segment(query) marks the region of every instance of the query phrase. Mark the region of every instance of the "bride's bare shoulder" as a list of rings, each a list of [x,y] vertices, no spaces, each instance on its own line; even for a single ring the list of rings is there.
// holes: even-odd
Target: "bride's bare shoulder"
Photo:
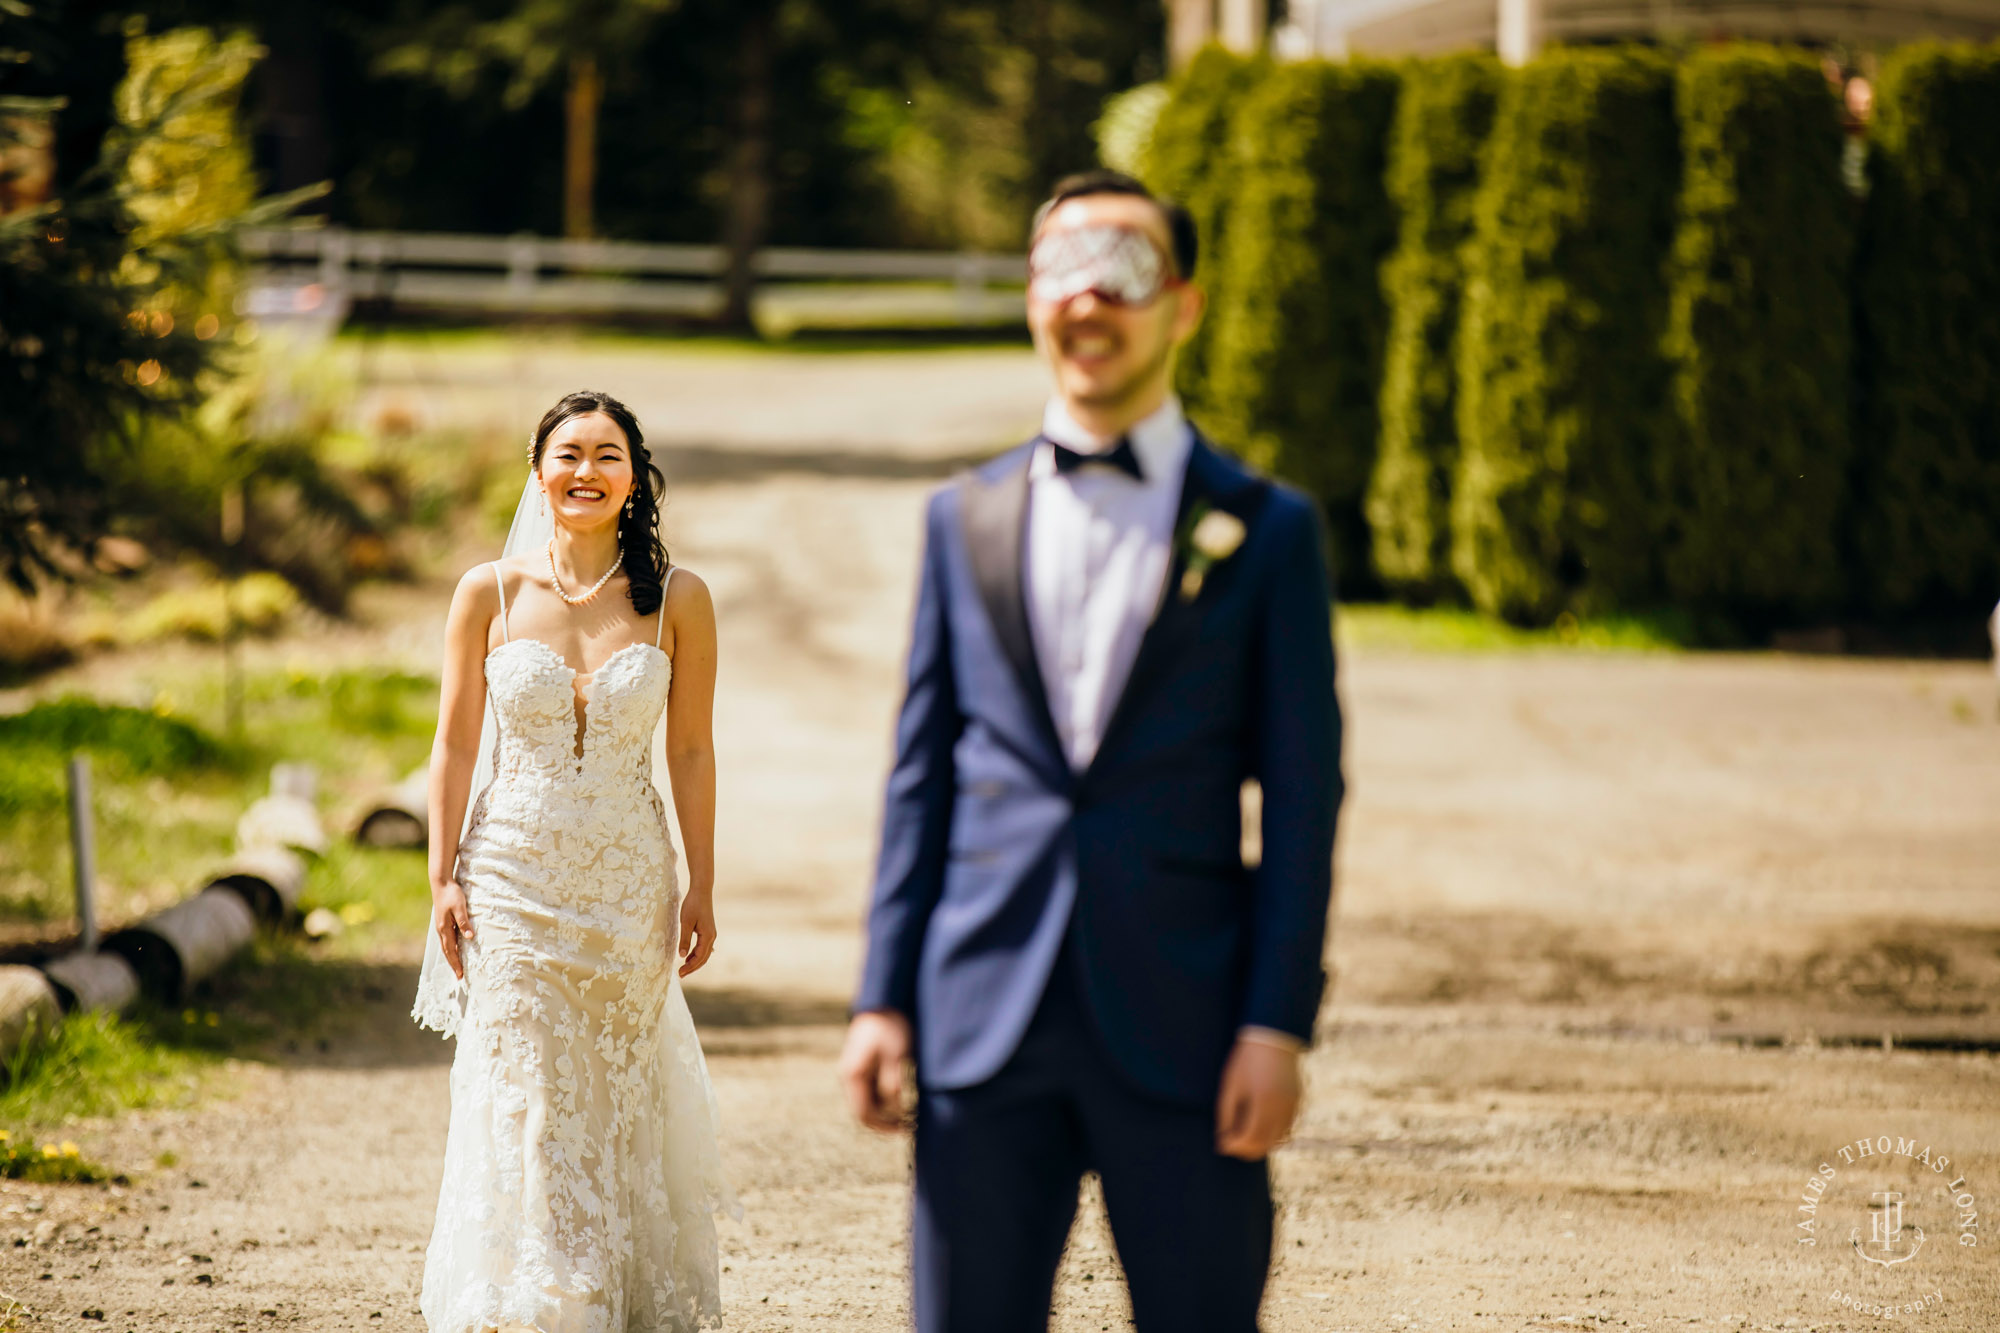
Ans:
[[[521,578],[515,560],[504,558],[477,564],[464,571],[457,583],[453,597],[453,604],[471,613],[482,613],[489,616],[499,611],[501,594],[495,576],[496,567],[500,572],[510,599]]]
[[[529,557],[516,555],[483,562],[473,565],[462,574],[457,585],[458,595],[476,594],[482,589],[489,600],[497,600],[495,570],[499,571],[501,577],[499,583],[503,584],[510,600],[525,578],[531,575],[534,563]]]
[[[668,614],[677,618],[690,613],[713,616],[712,596],[707,584],[695,573],[684,566],[676,566],[670,571],[665,590],[665,608]]]

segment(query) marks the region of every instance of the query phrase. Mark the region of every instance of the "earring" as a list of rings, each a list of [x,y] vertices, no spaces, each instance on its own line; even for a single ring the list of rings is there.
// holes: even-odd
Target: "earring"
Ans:
[[[546,491],[538,489],[538,513],[545,515],[547,511],[546,500]]]

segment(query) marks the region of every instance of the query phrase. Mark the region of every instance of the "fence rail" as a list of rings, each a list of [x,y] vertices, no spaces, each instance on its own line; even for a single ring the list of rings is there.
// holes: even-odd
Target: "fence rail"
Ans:
[[[293,315],[338,321],[355,301],[484,313],[625,313],[713,315],[721,311],[727,254],[720,246],[427,233],[355,232],[337,228],[252,230],[244,247],[259,269],[245,312],[266,317]],[[932,324],[990,325],[1021,320],[1025,260],[1017,255],[971,252],[833,250],[774,247],[755,255],[758,315],[782,324],[914,322]]]

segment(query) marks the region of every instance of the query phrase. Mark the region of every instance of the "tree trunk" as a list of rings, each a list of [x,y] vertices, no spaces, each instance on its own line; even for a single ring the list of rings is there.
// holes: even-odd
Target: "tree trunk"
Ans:
[[[754,262],[765,236],[769,216],[772,98],[775,56],[774,7],[762,2],[747,5],[743,17],[739,95],[736,136],[731,159],[729,203],[725,234],[727,256],[722,324],[737,331],[755,334],[752,306],[755,285]]]
[[[586,54],[571,58],[565,102],[566,114],[564,193],[564,236],[573,239],[589,239],[594,233],[594,198],[597,125],[602,96],[602,78],[595,58]]]

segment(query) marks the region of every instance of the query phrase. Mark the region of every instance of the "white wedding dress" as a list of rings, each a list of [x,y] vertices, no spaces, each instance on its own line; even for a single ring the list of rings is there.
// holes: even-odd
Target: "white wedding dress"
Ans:
[[[432,943],[413,1016],[457,1039],[444,1173],[420,1306],[431,1333],[466,1333],[516,1325],[551,1333],[617,1333],[692,1329],[720,1324],[716,1210],[733,1207],[719,1167],[715,1097],[677,974],[675,856],[652,770],[651,738],[667,699],[672,662],[656,643],[621,648],[593,675],[578,756],[575,673],[550,646],[508,635],[502,586],[502,642],[483,665],[495,719],[494,780],[477,796],[457,862],[475,933],[462,947],[466,980],[458,984]]]

